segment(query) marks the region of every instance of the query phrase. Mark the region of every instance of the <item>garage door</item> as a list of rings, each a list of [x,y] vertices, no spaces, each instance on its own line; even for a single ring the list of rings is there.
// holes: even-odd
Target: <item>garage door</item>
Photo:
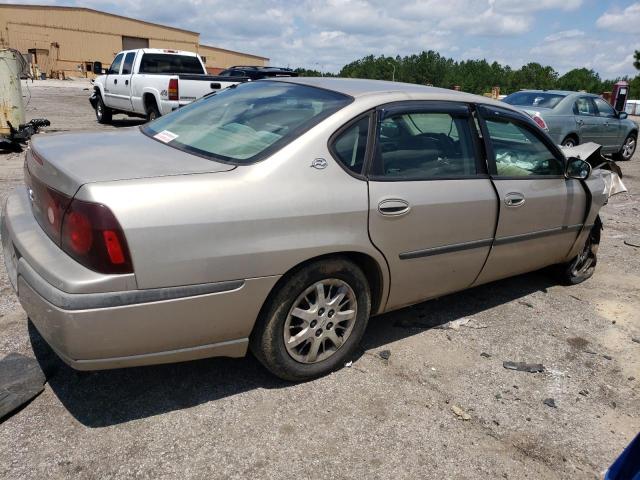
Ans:
[[[122,36],[122,50],[131,50],[143,48],[149,48],[149,38],[134,37]]]

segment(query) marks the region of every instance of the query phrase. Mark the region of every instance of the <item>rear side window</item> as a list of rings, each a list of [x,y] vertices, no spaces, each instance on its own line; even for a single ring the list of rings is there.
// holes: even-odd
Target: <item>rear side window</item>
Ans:
[[[366,116],[352,124],[335,139],[332,148],[335,157],[349,170],[357,174],[361,174],[363,169],[365,158],[368,134],[369,122],[369,116]]]
[[[154,74],[203,74],[204,70],[198,58],[194,56],[190,56],[169,54],[145,53],[142,58],[139,70],[139,73]]]
[[[594,103],[592,99],[588,97],[580,97],[576,102],[574,106],[574,113],[578,115],[586,115],[591,116],[596,115],[595,107]]]
[[[408,112],[387,117],[381,122],[378,142],[379,150],[374,167],[374,174],[378,177],[412,180],[469,176],[476,174],[476,165],[475,152],[467,116],[454,116],[448,113],[420,112]]]
[[[123,57],[123,53],[117,55],[112,63],[109,68],[108,73],[109,74],[119,74],[120,68],[122,61]]]
[[[339,93],[313,87],[282,82],[265,80],[257,82],[250,82],[231,87],[192,103],[142,127],[144,133],[175,148],[207,157],[237,164],[253,163],[291,142],[307,130],[351,102],[352,98]]]
[[[488,119],[486,123],[490,142],[493,149],[498,176],[521,177],[535,175],[554,176],[563,174],[563,167],[549,148],[530,130],[508,120]]]
[[[124,61],[122,70],[122,74],[130,74],[132,73],[133,65],[135,57],[135,52],[130,52],[126,54]]]

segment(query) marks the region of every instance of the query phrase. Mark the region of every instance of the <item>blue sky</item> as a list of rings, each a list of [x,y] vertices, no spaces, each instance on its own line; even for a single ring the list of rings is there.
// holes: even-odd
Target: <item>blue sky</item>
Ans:
[[[42,0],[28,3],[82,6],[198,31],[203,43],[270,57],[272,65],[313,68],[336,72],[344,64],[369,54],[404,55],[432,49],[455,59],[484,58],[517,67],[532,61],[552,66],[561,73],[576,67],[594,68],[604,79],[636,74],[632,61],[633,51],[640,48],[640,1],[604,0],[261,0],[137,0],[88,0],[82,1]]]

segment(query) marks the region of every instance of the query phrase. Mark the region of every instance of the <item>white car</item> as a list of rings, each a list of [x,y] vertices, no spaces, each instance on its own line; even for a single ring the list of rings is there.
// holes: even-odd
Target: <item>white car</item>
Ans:
[[[218,91],[243,80],[208,75],[201,58],[194,52],[163,49],[140,49],[119,52],[105,74],[97,77],[94,83],[94,91],[90,99],[99,123],[110,123],[113,114],[120,113],[143,117],[152,120],[189,103],[213,91]],[[103,66],[97,61],[94,65],[95,72],[100,74]]]

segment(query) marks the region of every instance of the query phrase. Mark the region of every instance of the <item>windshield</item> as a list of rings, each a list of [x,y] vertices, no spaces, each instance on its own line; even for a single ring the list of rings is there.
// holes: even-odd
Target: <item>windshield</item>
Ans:
[[[542,92],[517,92],[506,97],[503,101],[509,104],[517,106],[527,106],[549,108],[554,108],[561,100],[565,98],[565,95]]]
[[[201,64],[196,56],[191,56],[170,54],[148,53],[144,53],[139,68],[139,73],[152,74],[201,74],[205,73]]]
[[[144,133],[173,147],[203,156],[239,164],[247,164],[261,159],[285,145],[310,128],[349,103],[352,98],[338,93],[308,86],[272,81],[261,80],[237,85],[202,99],[142,127]]]

